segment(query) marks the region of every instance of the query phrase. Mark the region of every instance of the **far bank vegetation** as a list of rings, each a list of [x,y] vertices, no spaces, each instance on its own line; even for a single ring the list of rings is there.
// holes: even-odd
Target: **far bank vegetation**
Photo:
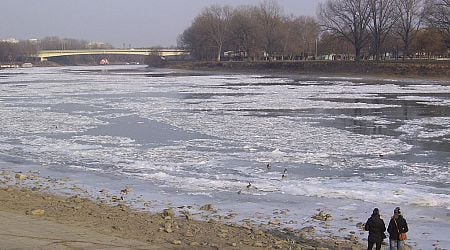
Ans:
[[[35,56],[39,50],[67,50],[90,49],[107,49],[112,48],[112,45],[106,43],[94,42],[90,42],[83,40],[67,38],[51,37],[46,37],[42,39],[17,40],[13,39],[0,40],[0,64],[15,64],[27,62],[36,62],[37,58]],[[83,63],[88,63],[91,58],[85,57],[72,57],[71,59],[61,58],[61,60],[72,61],[79,61]]]
[[[204,9],[195,18],[190,26],[179,36],[178,45],[190,51],[192,56],[197,60],[210,61],[234,60],[239,61],[278,60],[353,60],[424,59],[448,59],[450,44],[450,0],[327,0],[317,6],[317,17],[287,15],[276,1],[266,1],[256,6],[242,6],[236,7],[213,5]]]

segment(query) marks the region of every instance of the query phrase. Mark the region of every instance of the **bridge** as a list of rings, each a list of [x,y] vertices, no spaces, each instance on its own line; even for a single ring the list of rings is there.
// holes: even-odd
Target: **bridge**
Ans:
[[[189,55],[189,51],[178,49],[88,49],[84,50],[42,50],[37,53],[36,57],[40,58],[41,61],[46,61],[50,58],[55,57],[69,56],[80,55],[137,55],[157,55],[162,57],[177,56]]]

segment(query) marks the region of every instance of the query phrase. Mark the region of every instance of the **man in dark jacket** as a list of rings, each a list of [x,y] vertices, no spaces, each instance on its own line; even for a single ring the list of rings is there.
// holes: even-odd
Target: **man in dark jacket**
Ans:
[[[384,222],[380,217],[379,209],[375,208],[371,216],[367,221],[365,225],[365,231],[369,231],[368,240],[368,250],[372,250],[374,244],[376,244],[376,250],[380,250],[381,248],[381,244],[385,236],[384,232],[386,231],[385,223]]]
[[[389,234],[390,244],[390,250],[402,250],[403,248],[403,243],[404,242],[399,239],[399,234],[408,232],[408,226],[406,221],[402,215],[399,207],[394,208],[394,215],[391,219],[389,223],[388,228],[387,230]]]

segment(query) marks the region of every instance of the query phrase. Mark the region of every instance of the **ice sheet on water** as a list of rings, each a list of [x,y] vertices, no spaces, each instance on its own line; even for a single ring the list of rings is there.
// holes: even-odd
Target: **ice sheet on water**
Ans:
[[[399,127],[397,131],[404,133],[411,137],[420,138],[446,137],[446,138],[450,137],[450,117],[428,117],[424,118],[409,120],[405,121],[405,124]]]
[[[386,182],[381,186],[379,182],[371,181],[364,181],[358,178],[349,179],[345,178],[340,179],[332,178],[307,178],[303,180],[272,180],[271,178],[251,179],[252,186],[247,189],[247,182],[243,181],[232,181],[226,178],[211,179],[204,176],[177,178],[165,172],[159,172],[152,174],[136,174],[146,179],[150,179],[158,183],[164,183],[164,185],[175,186],[183,190],[205,192],[212,190],[238,192],[243,194],[258,195],[265,195],[269,193],[282,195],[283,194],[344,199],[355,199],[367,202],[377,203],[381,202],[391,204],[418,205],[428,207],[438,206],[450,208],[450,194],[436,192],[429,194],[429,189],[413,183],[406,184],[393,182],[391,183]]]
[[[2,107],[0,115],[0,126],[2,129],[2,133],[13,135],[44,133],[70,133],[86,131],[86,130],[107,123],[100,120],[90,117],[78,115],[71,115],[64,113],[58,113],[49,111],[44,108],[32,107]]]
[[[140,146],[134,142],[136,141],[132,139],[127,137],[111,136],[97,136],[87,135],[83,135],[81,136],[73,136],[71,140],[75,142],[80,142],[94,144],[104,144],[120,146]]]
[[[97,144],[77,143],[69,140],[49,138],[48,137],[33,135],[35,136],[21,136],[17,138],[20,143],[16,146],[21,148],[21,152],[16,152],[14,153],[21,157],[30,160],[37,160],[42,163],[50,165],[66,165],[64,164],[75,165],[84,164],[93,166],[98,169],[107,170],[118,168],[127,161],[123,159],[132,159],[134,154],[136,154],[136,150],[131,147],[127,147],[123,145],[116,147],[107,147]]]
[[[314,196],[330,198],[349,199],[356,199],[373,203],[404,204],[417,205],[427,207],[431,207],[438,206],[450,209],[450,193],[429,193],[429,189],[424,186],[391,182],[385,182],[381,186],[379,182],[371,181],[367,181],[357,178],[348,179],[330,178],[309,178],[300,182],[294,181],[285,183],[281,188],[281,192],[292,194],[308,196]]]
[[[337,77],[335,76],[331,77],[327,77],[321,76],[318,78],[322,79],[326,79],[339,80],[363,80],[363,78],[359,77]]]
[[[389,119],[378,116],[369,115],[365,116],[351,116],[342,114],[337,116],[336,117],[336,118],[345,119],[349,119],[357,121],[369,121],[374,123],[375,124],[384,125],[393,124],[397,121],[389,120]]]
[[[450,106],[450,100],[442,98],[433,97],[423,96],[399,96],[398,99],[401,100],[415,101],[419,104],[431,105],[436,106],[436,105],[441,106]]]
[[[368,93],[329,93],[327,94],[323,94],[319,97],[322,99],[346,99],[350,100],[357,99],[366,99],[373,100],[382,99],[386,99],[386,97],[380,96],[378,94]]]
[[[23,150],[29,157],[46,162],[84,164],[88,167],[146,178],[152,178],[173,186],[184,186],[201,191],[208,187],[213,189],[235,191],[249,180],[256,183],[263,190],[279,190],[280,174],[261,172],[265,162],[275,162],[281,166],[294,166],[298,168],[308,164],[341,171],[356,172],[361,171],[376,178],[390,173],[377,173],[372,171],[390,167],[406,174],[425,171],[433,168],[432,164],[425,164],[407,169],[400,160],[380,159],[379,155],[390,157],[400,156],[408,153],[413,147],[400,138],[359,134],[334,126],[321,126],[320,121],[327,120],[331,122],[338,118],[352,119],[356,121],[369,121],[379,125],[389,125],[399,121],[376,115],[327,115],[314,110],[364,110],[398,108],[399,104],[368,101],[386,99],[385,94],[407,94],[412,97],[425,93],[449,93],[449,86],[435,84],[432,89],[421,84],[403,85],[396,82],[369,83],[361,79],[294,80],[287,77],[277,77],[237,75],[221,75],[212,77],[207,75],[175,75],[158,78],[149,78],[115,72],[107,72],[98,67],[93,74],[90,68],[80,67],[68,74],[55,73],[54,69],[36,71],[18,80],[30,82],[26,91],[13,86],[0,86],[5,95],[3,101],[14,106],[0,106],[2,133],[19,139]],[[83,134],[86,130],[109,124],[113,119],[132,114],[183,130],[204,134],[212,138],[174,141],[164,145],[156,143],[153,148],[143,148],[132,139],[123,136]],[[448,124],[448,118],[437,118],[426,124],[422,121],[408,123],[397,130],[409,136],[419,135],[420,139],[448,135],[448,128],[430,130],[427,125]],[[78,104],[100,111],[96,112],[86,110],[64,111],[63,103]],[[443,98],[429,99],[423,98],[419,101],[447,105]],[[156,173],[164,173],[174,180],[166,180]],[[319,191],[310,190],[309,196],[322,195]],[[301,182],[301,176],[291,174],[291,178]],[[313,170],[313,174],[320,175],[322,170]],[[351,99],[359,99],[367,102],[352,102]],[[65,139],[56,137],[57,135],[69,136]],[[432,179],[432,175],[418,178]],[[260,169],[254,167],[258,164],[263,165]],[[340,196],[331,192],[329,196]],[[197,186],[194,179],[200,179]]]

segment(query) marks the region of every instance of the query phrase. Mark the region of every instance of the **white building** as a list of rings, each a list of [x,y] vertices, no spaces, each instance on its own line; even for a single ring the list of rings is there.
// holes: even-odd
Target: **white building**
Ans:
[[[15,44],[19,43],[19,40],[18,40],[14,38],[9,38],[1,40],[1,42],[11,43]]]

